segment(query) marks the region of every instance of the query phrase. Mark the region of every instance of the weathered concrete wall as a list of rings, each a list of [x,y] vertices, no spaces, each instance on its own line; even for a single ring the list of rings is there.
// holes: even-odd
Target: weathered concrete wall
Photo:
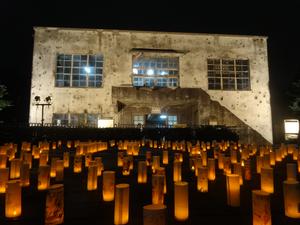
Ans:
[[[45,122],[51,122],[53,113],[81,113],[85,112],[98,114],[102,117],[112,117],[117,121],[116,107],[112,100],[112,86],[131,86],[132,64],[132,48],[155,49],[171,49],[186,53],[180,56],[180,79],[179,84],[181,88],[201,88],[214,100],[234,114],[239,119],[259,133],[268,141],[272,143],[272,132],[268,67],[266,38],[254,36],[240,36],[222,35],[170,33],[106,30],[65,29],[61,28],[35,28],[35,36],[31,95],[30,122],[41,122],[41,111],[34,106],[33,101],[34,96],[38,95],[43,98],[49,95],[53,96],[53,105],[45,110]],[[90,88],[56,88],[54,84],[55,80],[56,58],[56,53],[83,54],[104,54],[104,68],[103,87],[94,89]],[[208,90],[207,75],[207,58],[249,58],[250,67],[251,91],[236,91]],[[198,109],[201,115],[207,113],[204,109]],[[196,116],[200,124],[202,116]]]

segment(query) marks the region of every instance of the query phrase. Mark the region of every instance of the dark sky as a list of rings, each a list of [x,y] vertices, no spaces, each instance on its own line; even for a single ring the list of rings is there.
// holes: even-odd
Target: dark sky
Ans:
[[[135,3],[131,1],[114,1],[110,4],[103,4],[107,1],[53,1],[34,3],[34,1],[19,1],[25,3],[19,3],[12,1],[4,0],[0,6],[1,11],[0,18],[2,31],[0,36],[2,53],[0,82],[7,85],[10,98],[14,106],[1,113],[2,120],[24,122],[28,120],[28,112],[33,41],[33,26],[87,27],[92,28],[123,29],[186,32],[263,35],[268,37],[268,47],[270,74],[270,86],[272,99],[273,121],[277,121],[287,114],[287,103],[285,99],[285,92],[288,88],[291,81],[300,76],[300,66],[298,54],[300,50],[299,38],[300,26],[300,7],[295,4],[289,3],[284,4],[274,3],[267,5],[260,2],[250,1],[231,2],[227,1],[198,1],[192,4],[187,1],[176,2],[172,1],[140,1]]]

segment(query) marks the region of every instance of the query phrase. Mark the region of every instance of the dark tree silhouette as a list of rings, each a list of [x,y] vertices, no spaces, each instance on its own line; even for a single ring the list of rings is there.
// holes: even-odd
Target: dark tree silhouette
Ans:
[[[287,94],[289,98],[289,107],[291,111],[295,113],[295,115],[300,116],[300,79],[298,79],[298,80],[292,83],[291,86],[288,91]]]
[[[7,107],[11,105],[10,101],[4,98],[7,96],[7,90],[6,86],[2,85],[0,85],[0,111]]]

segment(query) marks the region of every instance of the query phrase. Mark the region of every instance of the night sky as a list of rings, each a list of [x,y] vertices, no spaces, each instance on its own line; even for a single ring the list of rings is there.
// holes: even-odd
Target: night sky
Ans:
[[[8,87],[9,97],[14,105],[0,113],[0,121],[19,122],[28,122],[29,100],[33,43],[33,26],[45,26],[110,29],[125,29],[159,31],[237,34],[261,35],[268,36],[268,45],[270,80],[271,99],[274,127],[282,126],[282,119],[289,115],[285,92],[290,88],[289,84],[294,80],[300,77],[300,65],[299,61],[300,43],[299,35],[300,31],[300,7],[295,4],[286,5],[277,3],[266,5],[260,2],[250,1],[228,2],[220,4],[219,1],[198,1],[192,4],[187,1],[176,2],[172,1],[141,1],[134,3],[130,1],[118,1],[108,4],[103,1],[48,1],[49,3],[29,1],[22,3],[5,0],[0,4],[1,44],[1,67],[0,82]]]

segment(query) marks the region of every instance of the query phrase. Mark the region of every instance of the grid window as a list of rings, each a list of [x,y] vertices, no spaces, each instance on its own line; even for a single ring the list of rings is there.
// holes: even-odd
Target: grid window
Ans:
[[[97,127],[98,123],[98,115],[96,114],[88,114],[87,117],[87,125],[90,127]]]
[[[239,59],[207,59],[208,77],[208,89],[217,90],[250,90],[250,79],[249,64],[249,60]]]
[[[168,125],[171,126],[175,126],[173,125],[177,124],[177,116],[168,116]]]
[[[135,115],[133,118],[133,122],[135,126],[140,125],[138,124],[144,125],[145,120],[144,122],[144,116],[142,115]]]
[[[55,87],[90,87],[97,88],[102,86],[103,72],[103,57],[100,55],[77,55],[57,54],[57,61],[56,76]]]
[[[53,113],[53,119],[52,117],[53,123],[54,125],[59,126],[67,126],[68,124],[69,119],[68,118],[68,114],[59,114],[55,113],[54,115]]]
[[[132,70],[133,76],[133,86],[160,87],[178,87],[179,65],[179,61],[178,57],[172,58],[166,58],[168,57],[162,58],[140,57],[138,58],[133,58]]]

